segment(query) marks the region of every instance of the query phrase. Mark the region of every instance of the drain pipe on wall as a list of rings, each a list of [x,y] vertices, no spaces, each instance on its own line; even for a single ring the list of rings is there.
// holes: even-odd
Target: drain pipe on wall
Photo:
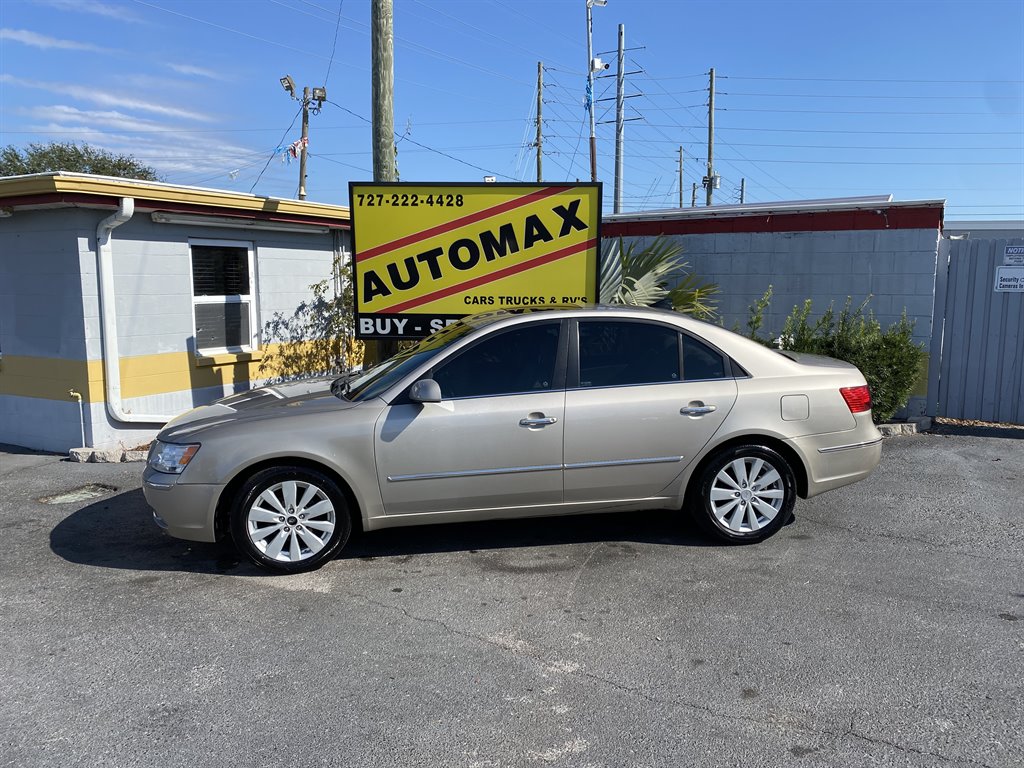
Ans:
[[[81,447],[88,447],[85,438],[85,424],[84,403],[82,395],[73,388],[68,390],[68,394],[70,398],[76,400],[78,404],[80,413],[81,445]]]
[[[126,197],[120,199],[117,211],[100,222],[97,228],[97,261],[101,323],[101,331],[105,380],[106,409],[111,418],[119,422],[161,425],[171,420],[174,416],[158,414],[137,414],[126,411],[122,400],[117,329],[116,304],[111,236],[112,231],[132,218],[134,211],[134,199]]]

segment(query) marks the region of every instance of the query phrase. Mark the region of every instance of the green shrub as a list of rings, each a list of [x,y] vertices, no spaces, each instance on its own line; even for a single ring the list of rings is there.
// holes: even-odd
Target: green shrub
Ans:
[[[812,303],[808,298],[802,306],[796,306],[786,320],[780,337],[773,340],[762,337],[759,332],[763,322],[763,313],[770,303],[772,290],[770,286],[764,296],[750,308],[750,317],[747,323],[750,338],[768,346],[790,351],[823,355],[851,363],[861,370],[871,390],[873,419],[877,422],[887,421],[907,402],[919,378],[926,356],[922,346],[913,341],[913,323],[908,320],[905,311],[900,319],[884,331],[872,312],[866,309],[871,296],[853,310],[850,297],[837,315],[832,304],[818,320],[811,321]]]

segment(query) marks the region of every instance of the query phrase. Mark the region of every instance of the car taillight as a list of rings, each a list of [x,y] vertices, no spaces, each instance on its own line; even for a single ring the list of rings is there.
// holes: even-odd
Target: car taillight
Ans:
[[[859,413],[871,410],[872,405],[870,391],[868,385],[862,385],[855,387],[845,387],[840,389],[840,392],[847,405],[852,413]]]

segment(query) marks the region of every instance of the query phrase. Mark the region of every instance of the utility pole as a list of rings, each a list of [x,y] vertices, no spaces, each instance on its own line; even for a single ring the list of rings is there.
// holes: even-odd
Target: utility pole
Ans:
[[[693,181],[692,190],[691,207],[696,207],[697,191],[697,183]]]
[[[678,161],[679,166],[678,170],[679,182],[679,207],[684,208],[683,167],[683,148],[681,145],[678,150],[679,154]]]
[[[391,182],[396,180],[396,167],[393,104],[393,13],[392,0],[371,0],[372,108],[373,178],[374,182]],[[380,340],[373,344],[367,344],[366,355],[372,363],[379,363],[397,353],[397,342],[393,340]]]
[[[306,178],[307,156],[309,125],[309,105],[311,97],[311,88],[307,86],[303,88],[302,105],[302,117],[301,140],[299,171],[299,179],[298,200],[306,200]]]
[[[325,87],[311,88],[307,86],[303,88],[301,101],[302,117],[301,139],[299,143],[299,175],[298,200],[306,200],[306,175],[309,126],[309,112],[312,101],[317,101],[317,106],[313,108],[314,114],[318,114],[324,102],[327,98]],[[292,99],[296,99],[296,84],[290,75],[286,75],[278,79],[282,86],[289,94]]]
[[[538,79],[537,84],[536,127],[536,138],[535,142],[536,152],[536,167],[537,183],[542,182],[542,121],[543,99],[543,67],[542,62],[538,62],[537,75]]]
[[[623,164],[624,142],[624,94],[625,80],[624,63],[625,59],[624,34],[624,24],[618,24],[616,112],[615,178],[614,183],[614,213],[620,213],[622,208]]]
[[[392,0],[371,0],[372,92],[373,180],[377,182],[396,181],[393,104],[393,13]]]
[[[587,53],[587,70],[588,76],[587,95],[589,115],[590,138],[589,136],[590,152],[591,181],[597,181],[596,140],[594,104],[594,76],[595,66],[604,66],[593,58],[592,33],[592,9],[593,5],[602,6],[607,5],[607,0],[586,0]]]
[[[740,195],[740,203],[741,205],[745,203],[745,178],[741,178]]]
[[[714,137],[714,108],[715,86],[715,73],[714,68],[711,68],[709,74],[709,94],[708,117],[708,142],[707,175],[705,179],[706,189],[706,205],[711,207],[713,200],[713,192],[715,180],[714,175],[713,157]]]

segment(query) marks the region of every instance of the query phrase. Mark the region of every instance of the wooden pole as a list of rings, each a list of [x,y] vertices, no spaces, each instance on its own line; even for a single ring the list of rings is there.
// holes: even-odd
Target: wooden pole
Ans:
[[[303,88],[302,103],[302,117],[301,140],[299,171],[299,181],[298,200],[306,200],[306,178],[307,156],[307,149],[309,129],[309,106],[311,95],[311,90],[308,86]]]
[[[371,0],[372,101],[373,181],[378,182],[396,182],[395,142],[393,106],[394,79],[393,74],[393,9],[392,0]],[[397,340],[379,340],[375,343],[367,344],[367,356],[370,363],[378,363],[394,355],[397,351]]]

